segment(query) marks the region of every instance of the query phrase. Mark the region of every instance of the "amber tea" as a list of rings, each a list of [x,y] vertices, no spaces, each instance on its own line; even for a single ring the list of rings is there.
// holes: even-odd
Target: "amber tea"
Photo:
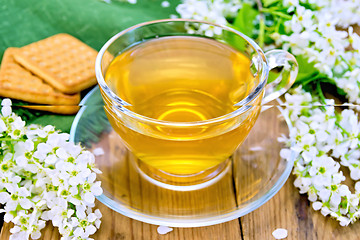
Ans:
[[[248,134],[258,115],[260,108],[241,115],[241,119],[235,118],[225,121],[221,117],[237,110],[236,104],[248,95],[253,90],[256,83],[250,71],[250,59],[233,48],[217,41],[207,38],[188,36],[169,36],[146,41],[136,45],[123,52],[114,59],[106,71],[105,80],[110,89],[129,105],[125,108],[150,120],[155,120],[153,126],[140,121],[136,123],[120,111],[113,111],[111,105],[107,104],[106,109],[111,124],[130,150],[144,163],[156,169],[175,175],[189,175],[198,173],[216,166],[225,161],[245,139]],[[206,125],[200,123],[213,119],[214,123]],[[176,126],[168,125],[169,121]],[[260,100],[255,103],[260,104]]]

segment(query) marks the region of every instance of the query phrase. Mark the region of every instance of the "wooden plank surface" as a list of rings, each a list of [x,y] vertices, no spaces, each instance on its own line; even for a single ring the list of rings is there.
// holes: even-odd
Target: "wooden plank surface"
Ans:
[[[262,206],[256,210],[238,219],[225,223],[207,227],[189,228],[176,228],[171,232],[165,235],[159,235],[157,232],[157,226],[144,223],[126,217],[110,209],[98,201],[97,206],[103,214],[102,225],[99,231],[92,237],[97,240],[108,239],[113,240],[163,240],[210,240],[214,239],[239,240],[260,240],[273,239],[272,232],[278,228],[284,228],[288,230],[288,235],[287,239],[303,239],[307,240],[318,239],[343,239],[350,240],[359,238],[360,232],[359,223],[346,227],[342,227],[334,220],[328,217],[323,217],[320,213],[313,210],[309,203],[306,196],[300,195],[298,191],[293,185],[294,178],[292,175],[283,187],[275,196]],[[166,193],[156,190],[138,178],[134,172],[133,173],[128,162],[115,162],[115,159],[110,159],[113,163],[107,171],[118,171],[118,167],[129,170],[123,174],[117,174],[115,178],[111,179],[107,182],[103,180],[104,185],[110,184],[108,187],[133,202],[143,206],[150,211],[164,210],[169,209],[174,206],[181,206],[181,201],[174,199],[165,206],[161,206],[152,204],[148,201],[162,201],[168,197]],[[59,240],[60,238],[57,229],[48,224],[42,234],[42,240]],[[122,148],[114,144],[118,141],[112,140],[104,144],[110,148],[105,151],[116,152],[118,156],[122,154],[126,155]],[[127,179],[134,184],[140,184],[141,188],[117,188],[116,182],[127,181]],[[5,240],[9,239],[11,225],[5,223],[1,231],[0,240]],[[229,182],[225,179],[222,183],[225,189],[212,189],[218,194],[225,193],[229,186]],[[273,117],[266,117],[262,124],[269,124],[273,126],[277,118]],[[273,132],[275,128],[264,127],[269,133]],[[227,204],[233,204],[234,199],[226,199]],[[241,201],[240,197],[236,195],[237,201]],[[116,137],[114,134],[109,137]]]
[[[288,230],[288,235],[287,239],[312,240],[335,240],[339,239],[352,240],[359,239],[360,233],[360,223],[358,222],[347,227],[342,227],[334,220],[328,217],[324,217],[318,211],[314,211],[309,204],[307,197],[299,194],[297,190],[293,185],[293,177],[291,176],[282,189],[270,200],[258,209],[241,218],[241,229],[239,224],[240,220],[235,220],[225,223],[207,227],[191,228],[176,228],[171,232],[165,235],[159,235],[157,232],[157,226],[148,224],[133,220],[111,210],[101,203],[97,203],[97,205],[105,217],[102,220],[102,225],[100,229],[93,237],[96,240],[143,240],[184,240],[204,240],[221,239],[238,240],[242,239],[242,234],[244,240],[260,240],[273,239],[272,232],[278,228],[284,228]],[[49,224],[43,232],[42,240],[58,240],[60,237],[56,229]],[[10,235],[9,230],[11,226],[5,223],[1,231],[0,240],[8,240]]]
[[[157,232],[157,226],[144,223],[126,217],[110,209],[98,201],[97,206],[103,214],[102,224],[100,230],[92,236],[96,240],[148,240],[152,239],[157,240],[180,240],[185,239],[220,240],[224,239],[235,240],[241,239],[241,234],[239,222],[237,219],[226,223],[205,227],[195,228],[176,228],[171,232],[165,235],[159,235]],[[48,224],[46,228],[43,230],[41,240],[59,240],[60,236],[57,229]],[[5,223],[1,231],[0,240],[8,240],[10,235],[9,229],[13,226]]]
[[[360,231],[360,223],[356,222],[356,223],[347,227],[341,227],[336,220],[324,216],[318,211],[313,210],[308,200],[306,195],[300,195],[297,190],[293,185],[294,178],[292,175],[283,187],[275,197],[255,211],[241,218],[244,240],[255,239],[274,239],[271,234],[276,228],[284,228],[288,230],[288,235],[287,239],[325,240],[336,239],[342,239],[351,240],[359,239]]]

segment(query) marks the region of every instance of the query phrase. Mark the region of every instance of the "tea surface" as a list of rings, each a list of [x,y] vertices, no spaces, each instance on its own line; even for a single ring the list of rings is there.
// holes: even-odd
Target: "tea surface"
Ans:
[[[127,108],[134,112],[152,119],[174,122],[191,122],[202,121],[222,116],[236,110],[235,104],[248,95],[255,85],[254,78],[250,71],[250,60],[241,53],[226,45],[211,39],[196,37],[177,37],[163,37],[143,42],[125,51],[116,57],[109,66],[105,76],[106,83],[118,96],[129,104]],[[154,168],[173,174],[192,174],[200,172],[215,166],[227,159],[244,139],[247,135],[257,115],[257,111],[248,114],[241,119],[234,120],[216,125],[188,128],[178,127],[144,126],[139,124],[135,127],[124,122],[124,118],[112,113],[111,109],[107,107],[109,119],[114,128],[137,157]]]

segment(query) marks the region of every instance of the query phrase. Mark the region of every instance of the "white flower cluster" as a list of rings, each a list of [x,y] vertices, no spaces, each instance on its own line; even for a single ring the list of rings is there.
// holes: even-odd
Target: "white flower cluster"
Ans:
[[[310,62],[314,64],[317,69],[335,81],[336,85],[345,92],[350,102],[360,104],[360,36],[353,31],[352,25],[360,25],[360,1],[356,0],[282,0],[279,4],[285,6],[288,10],[289,18],[291,15],[291,20],[285,22],[286,35],[280,35],[277,31],[269,36],[274,39],[276,44],[286,50],[290,50],[296,56],[302,55]],[[234,19],[243,3],[257,4],[258,0],[184,0],[175,8],[182,18],[190,19],[203,20],[224,25],[228,25],[228,19]],[[221,29],[206,25],[199,26],[188,26],[189,30],[195,32],[201,32],[210,37],[220,34]]]
[[[101,173],[94,165],[94,155],[75,144],[68,141],[69,135],[55,130],[53,126],[42,127],[35,125],[25,126],[25,122],[12,112],[10,99],[3,99],[0,117],[0,203],[5,205],[1,211],[5,213],[4,222],[14,222],[14,227],[10,230],[12,234],[9,240],[22,239],[38,239],[41,235],[40,230],[44,228],[46,221],[51,220],[53,225],[58,228],[63,240],[78,239],[92,239],[88,237],[95,233],[100,226],[101,213],[98,209],[93,212],[95,197],[103,193],[99,181],[95,181],[97,173]]]
[[[180,3],[176,8],[176,11],[180,14],[181,18],[188,19],[192,19],[211,22],[223,25],[227,25],[227,21],[226,18],[232,18],[236,17],[238,11],[241,7],[243,2],[248,2],[245,0],[183,0],[181,5]],[[200,32],[204,32],[206,36],[212,37],[213,36],[221,33],[221,29],[206,25],[201,25],[199,30]]]
[[[277,33],[272,34],[273,39],[286,50],[290,50],[295,55],[302,55],[310,62],[314,63],[318,70],[334,80],[338,87],[344,90],[350,102],[360,104],[360,92],[359,88],[360,80],[360,51],[360,38],[358,34],[354,32],[351,26],[355,24],[360,25],[360,1],[354,0],[314,0],[310,1],[300,0],[284,0],[283,4],[287,7],[289,12],[295,12],[290,21],[285,22],[286,30],[289,35],[280,35]],[[314,10],[305,8],[302,3],[306,3],[310,2]],[[348,31],[342,30],[347,28]]]
[[[360,142],[359,138],[360,130],[360,124],[358,121],[358,116],[351,110],[345,109],[338,114],[335,110],[333,100],[326,100],[326,105],[321,104],[317,99],[312,97],[310,93],[306,92],[300,87],[293,89],[292,95],[288,94],[285,95],[286,103],[287,107],[284,112],[292,122],[293,126],[290,130],[289,138],[283,137],[279,140],[287,143],[289,148],[282,149],[280,155],[285,158],[295,157],[293,173],[297,176],[294,185],[300,189],[300,193],[307,193],[314,209],[319,210],[325,216],[329,215],[337,219],[343,227],[356,220],[360,217],[359,196],[360,198],[360,181],[355,184],[355,193],[352,193],[346,185],[341,183],[346,179],[343,173],[339,170],[341,165],[349,169],[351,179],[358,181],[360,178]]]
[[[321,211],[323,215],[330,215],[338,219],[343,226],[347,225],[360,217],[359,201],[360,197],[360,180],[355,186],[355,193],[351,193],[348,187],[342,183],[345,178],[340,169],[341,164],[350,170],[350,177],[357,182],[360,178],[360,149],[359,134],[360,128],[357,116],[352,110],[345,109],[340,113],[335,112],[333,100],[325,100],[328,106],[300,88],[294,89],[292,95],[288,94],[285,96],[288,107],[286,111],[294,126],[291,130],[289,138],[284,137],[281,139],[289,144],[289,149],[281,150],[281,157],[288,158],[291,154],[296,153],[294,173],[297,177],[295,184],[300,189],[300,193],[308,193],[309,200],[313,202],[313,208]],[[267,14],[276,14],[284,20],[289,19],[283,22],[286,34],[282,35],[277,31],[269,36],[275,41],[275,45],[291,52],[296,56],[300,56],[305,59],[328,78],[333,79],[338,88],[343,90],[347,95],[348,100],[353,103],[360,104],[360,36],[354,32],[353,25],[360,25],[360,0],[284,0],[272,3],[277,5],[269,8],[260,7],[259,12]],[[235,17],[242,4],[246,2],[254,6],[263,1],[257,0],[185,0],[176,8],[181,17],[214,22],[221,24],[228,24],[227,20]],[[216,34],[213,29],[201,29],[209,36]],[[267,25],[276,24],[266,20]],[[281,12],[284,6],[288,13]],[[293,141],[294,145],[290,146]]]

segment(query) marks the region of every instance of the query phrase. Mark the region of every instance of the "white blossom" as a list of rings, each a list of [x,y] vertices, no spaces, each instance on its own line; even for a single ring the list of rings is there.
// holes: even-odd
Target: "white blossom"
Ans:
[[[182,18],[188,19],[192,19],[211,22],[223,25],[227,25],[226,17],[235,17],[238,11],[242,5],[243,0],[233,0],[229,1],[217,0],[212,1],[206,0],[185,0],[175,8]],[[222,30],[220,28],[214,27],[210,25],[205,24],[201,24],[199,28],[198,25],[189,25],[188,28],[190,32],[199,32],[203,33],[207,36],[211,37],[215,35],[220,35]]]
[[[95,233],[100,226],[101,214],[99,210],[93,211],[95,196],[102,194],[100,182],[96,180],[96,172],[94,155],[75,144],[68,142],[69,135],[56,131],[53,126],[42,127],[35,125],[26,126],[24,121],[9,110],[11,102],[2,100],[2,113],[0,117],[0,146],[3,156],[0,161],[0,203],[5,205],[1,212],[5,212],[4,222],[14,222],[14,227],[10,230],[12,234],[10,239],[38,239],[42,236],[40,231],[45,227],[45,221],[52,221],[53,225],[58,227],[61,235],[65,238],[72,238],[92,239],[88,237]]]
[[[296,156],[293,173],[297,176],[294,185],[299,188],[300,193],[307,193],[309,201],[313,202],[313,208],[320,211],[325,216],[330,215],[338,220],[341,226],[345,226],[359,218],[359,203],[360,183],[355,184],[355,193],[352,193],[347,186],[342,183],[346,178],[340,170],[340,164],[349,168],[350,172],[350,177],[355,180],[360,179],[360,164],[359,123],[357,115],[353,110],[345,109],[340,113],[335,110],[333,101],[326,100],[327,104],[331,104],[333,106],[318,106],[318,98],[309,96],[301,87],[292,90],[292,95],[288,94],[285,96],[287,108],[284,112],[291,120],[294,127],[290,129],[289,139],[286,141],[284,137],[281,138],[282,142],[286,143],[291,148],[286,148],[280,151],[280,157],[289,158]],[[302,105],[306,105],[305,109]]]
[[[166,8],[170,6],[170,3],[167,1],[162,1],[161,6],[164,8]]]
[[[100,156],[105,154],[103,153],[105,153],[103,148],[99,147],[97,148],[96,148],[92,151],[95,156]]]
[[[317,8],[307,9],[302,4],[306,1],[294,1],[284,0],[282,5],[289,7],[289,11],[294,13],[290,20],[285,23],[286,34],[279,36],[275,34],[270,35],[276,43],[284,49],[289,50],[296,56],[300,55],[313,64],[321,72],[334,79],[337,86],[345,91],[350,102],[360,104],[358,81],[359,58],[360,38],[358,34],[353,31],[352,25],[356,24],[360,24],[360,1],[334,0],[313,0],[311,4]],[[347,48],[351,45],[352,49]],[[348,31],[342,30],[348,28]]]
[[[286,229],[282,228],[279,228],[275,230],[272,232],[272,236],[273,235],[275,239],[283,239],[287,237],[288,235],[288,231]]]
[[[160,226],[157,228],[157,232],[162,235],[166,234],[174,230],[172,229],[174,228],[172,228],[165,226]]]

